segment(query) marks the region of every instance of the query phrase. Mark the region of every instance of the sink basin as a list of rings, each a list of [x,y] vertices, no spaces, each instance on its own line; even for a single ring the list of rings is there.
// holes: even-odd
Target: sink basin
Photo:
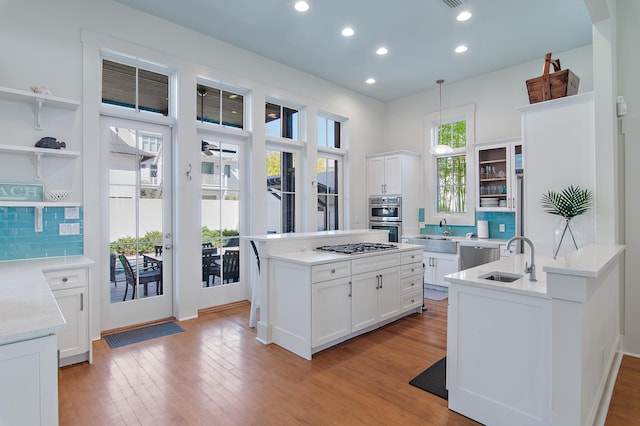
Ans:
[[[505,282],[509,283],[517,280],[523,277],[524,275],[511,273],[494,271],[484,275],[477,277],[479,278],[496,281],[501,282]]]
[[[409,239],[409,244],[415,244],[422,245],[424,251],[432,252],[457,254],[457,241],[451,240],[450,238],[442,236],[420,236],[413,238]]]

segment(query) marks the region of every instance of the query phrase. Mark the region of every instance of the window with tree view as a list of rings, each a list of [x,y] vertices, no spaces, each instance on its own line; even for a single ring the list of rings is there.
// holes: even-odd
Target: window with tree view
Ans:
[[[436,157],[437,183],[437,213],[467,213],[467,161],[466,157],[467,139],[467,124],[465,120],[461,120],[434,126],[437,137],[437,144],[445,145],[451,148],[451,152]]]

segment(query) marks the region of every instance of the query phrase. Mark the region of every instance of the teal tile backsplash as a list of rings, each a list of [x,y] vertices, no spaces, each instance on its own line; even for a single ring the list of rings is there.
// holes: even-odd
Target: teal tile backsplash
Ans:
[[[489,223],[489,238],[502,239],[509,239],[515,235],[515,214],[508,212],[476,212],[476,224],[478,220],[487,220]],[[449,227],[454,236],[464,236],[470,232],[475,234],[477,230],[476,226],[450,226]],[[421,234],[441,234],[443,230],[438,224],[428,224],[421,230]],[[505,224],[505,232],[500,232],[499,224]]]
[[[43,232],[35,232],[34,223],[35,219],[33,207],[0,207],[0,260],[11,260],[76,255],[83,255],[83,211],[80,207],[80,219],[64,220],[64,207],[43,207]],[[59,223],[80,223],[80,235],[59,235]]]

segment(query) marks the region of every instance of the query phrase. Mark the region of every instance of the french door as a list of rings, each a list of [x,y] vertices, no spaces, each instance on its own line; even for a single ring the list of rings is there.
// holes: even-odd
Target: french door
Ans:
[[[110,286],[102,286],[102,313],[103,328],[107,330],[156,320],[173,316],[172,195],[171,129],[165,126],[114,118],[103,118],[101,124],[102,130],[103,176],[102,195],[105,228],[104,234],[105,248],[109,252]],[[108,256],[103,256],[105,263]]]

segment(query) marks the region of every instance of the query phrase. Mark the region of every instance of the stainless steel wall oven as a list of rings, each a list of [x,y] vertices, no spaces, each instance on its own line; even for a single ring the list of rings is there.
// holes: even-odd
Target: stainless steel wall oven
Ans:
[[[399,242],[402,234],[402,197],[371,197],[369,200],[369,228],[379,230],[389,230],[389,242]]]

